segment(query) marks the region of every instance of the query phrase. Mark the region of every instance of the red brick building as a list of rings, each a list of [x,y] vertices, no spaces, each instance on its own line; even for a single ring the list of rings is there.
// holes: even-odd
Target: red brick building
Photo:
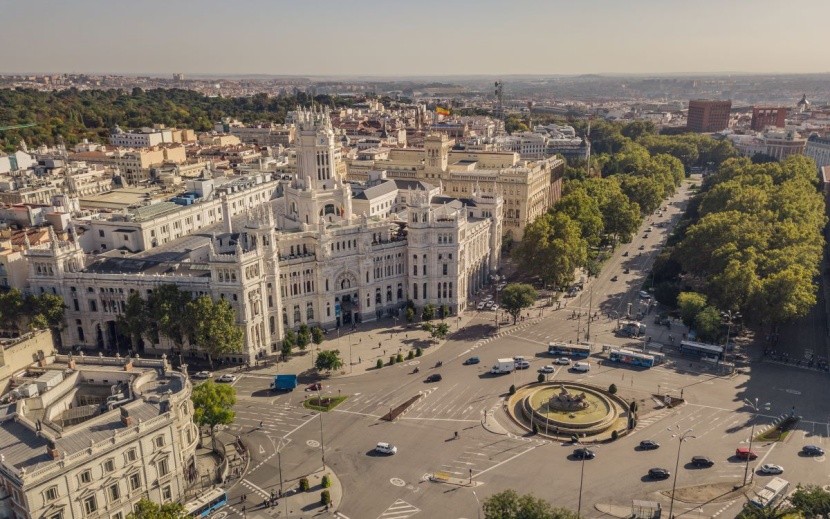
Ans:
[[[689,105],[687,123],[687,130],[702,133],[724,131],[728,126],[730,118],[731,106],[731,100],[722,101],[710,100],[690,100]]]
[[[751,124],[751,129],[757,131],[763,131],[770,126],[781,128],[785,127],[785,122],[788,110],[784,107],[753,107],[753,112]]]

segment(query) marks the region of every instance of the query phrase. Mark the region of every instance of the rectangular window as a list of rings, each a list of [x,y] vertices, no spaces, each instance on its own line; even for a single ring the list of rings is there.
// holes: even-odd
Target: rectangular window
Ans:
[[[172,499],[172,493],[171,486],[167,485],[162,488],[162,496],[164,501],[171,501]]]
[[[56,486],[55,486],[48,488],[44,493],[44,498],[46,502],[50,502],[55,500],[58,496],[58,491]]]
[[[103,230],[99,230],[99,237],[105,237],[105,231]]]
[[[157,468],[159,476],[160,477],[166,476],[169,472],[168,459],[164,458],[157,463]]]
[[[94,513],[97,509],[97,505],[96,500],[94,495],[87,498],[83,500],[84,510],[86,514]]]
[[[114,471],[114,463],[111,459],[104,462],[103,467],[105,472],[110,472]]]
[[[141,486],[141,477],[139,473],[136,473],[129,476],[129,486],[131,491],[138,490]]]
[[[120,498],[120,488],[117,483],[110,486],[107,491],[109,498],[111,502],[116,501]]]
[[[123,515],[121,512],[117,512],[117,513],[112,515],[111,518],[112,519],[123,519]]]
[[[87,484],[91,482],[91,471],[87,470],[86,470],[79,475],[80,482],[83,484]]]
[[[137,457],[136,450],[134,449],[130,449],[126,454],[126,458],[128,462],[131,462],[136,461]]]
[[[97,302],[93,300],[89,300],[89,305],[90,311],[95,312],[97,312]]]
[[[447,275],[448,273],[448,266],[447,264],[443,264],[443,275]]]

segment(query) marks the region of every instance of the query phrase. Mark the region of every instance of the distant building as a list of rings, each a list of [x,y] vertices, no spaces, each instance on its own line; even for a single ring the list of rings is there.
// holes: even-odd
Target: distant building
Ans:
[[[702,133],[717,132],[727,129],[729,123],[731,108],[731,101],[703,100],[691,100],[689,103],[687,123],[687,129],[691,131]]]
[[[830,135],[823,137],[814,134],[809,137],[807,141],[805,151],[804,153],[815,161],[818,169],[820,169],[825,166],[830,166]]]
[[[757,131],[762,131],[771,126],[781,128],[785,127],[785,123],[788,111],[788,109],[783,107],[753,107],[753,113],[751,123],[751,129]]]
[[[762,134],[754,135],[730,135],[729,137],[738,152],[743,156],[752,157],[758,154],[767,155],[778,160],[782,160],[791,155],[798,155],[804,153],[807,140],[799,136],[797,132],[790,130],[784,131],[780,130],[778,131],[768,131]]]

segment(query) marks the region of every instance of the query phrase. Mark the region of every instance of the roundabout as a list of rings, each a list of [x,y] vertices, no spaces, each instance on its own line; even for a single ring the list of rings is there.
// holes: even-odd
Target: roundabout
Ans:
[[[569,438],[574,435],[599,441],[609,438],[613,431],[622,436],[627,430],[629,408],[625,401],[599,388],[578,382],[544,383],[532,384],[521,388],[509,398],[508,405],[512,415],[519,425],[526,429],[546,436]]]

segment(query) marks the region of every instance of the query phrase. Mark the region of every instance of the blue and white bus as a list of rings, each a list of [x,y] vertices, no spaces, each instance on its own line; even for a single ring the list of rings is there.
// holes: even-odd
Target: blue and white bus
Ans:
[[[681,341],[680,346],[680,352],[683,354],[698,356],[699,357],[712,358],[720,360],[723,358],[723,347],[721,346],[691,341]]]
[[[207,517],[215,511],[224,506],[227,502],[227,497],[225,491],[221,488],[215,488],[206,492],[195,499],[189,502],[184,505],[185,513],[190,517]]]
[[[609,357],[610,361],[641,367],[649,368],[655,366],[655,359],[652,355],[635,352],[622,349],[617,350],[611,350]]]
[[[554,356],[567,356],[577,358],[588,358],[591,353],[591,346],[588,344],[575,344],[556,342],[551,342],[548,346],[548,354]]]

